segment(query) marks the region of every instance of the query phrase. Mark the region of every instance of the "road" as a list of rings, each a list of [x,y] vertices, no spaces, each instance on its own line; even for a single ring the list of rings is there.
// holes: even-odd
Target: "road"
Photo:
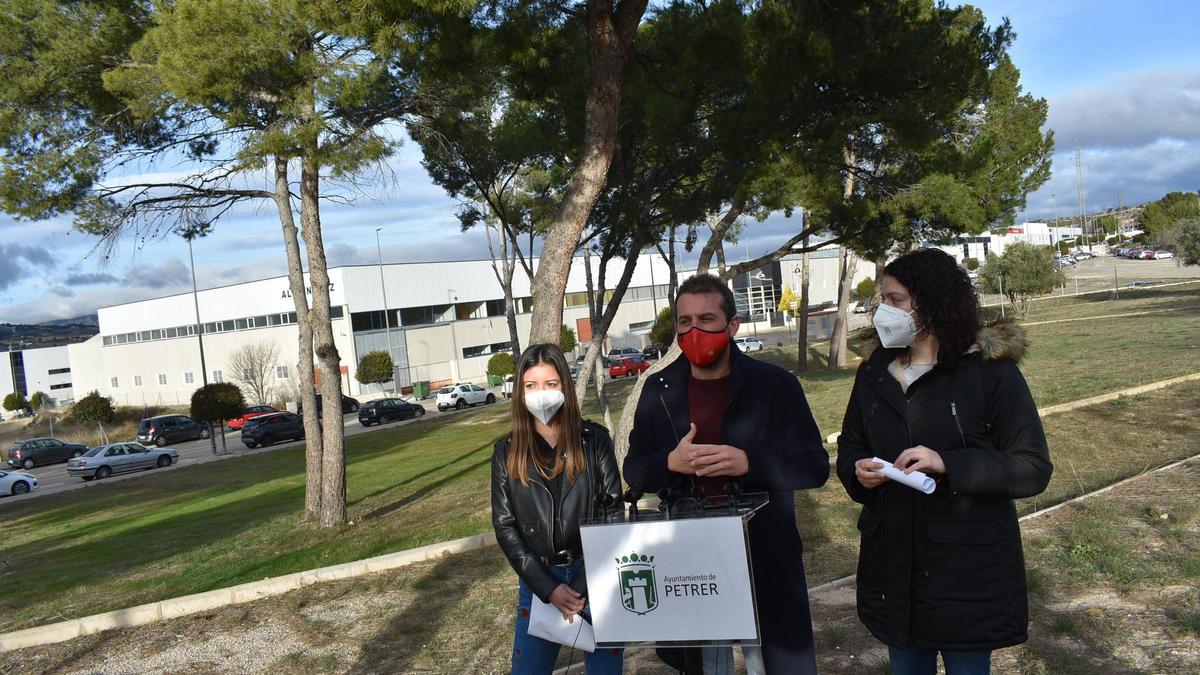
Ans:
[[[210,440],[198,440],[169,445],[180,454],[178,462],[169,469],[155,469],[150,471],[157,472],[188,466],[302,445],[305,441],[291,441],[252,450],[245,447],[241,442],[240,431],[225,430],[224,434],[225,440],[225,454],[213,454]],[[68,476],[65,462],[36,468],[31,470],[13,469],[5,464],[4,469],[30,473],[37,477],[39,485],[37,490],[24,496],[0,498],[0,509],[5,505],[50,494],[114,482],[146,474],[142,471],[114,476],[102,481],[84,482],[81,478]],[[355,412],[344,415],[344,435],[348,437],[370,431],[394,428],[414,423],[417,419],[410,419],[369,428],[362,427]],[[432,417],[465,413],[469,408],[460,411],[451,409],[443,413],[437,413],[435,399],[430,399],[418,402],[425,406],[428,415],[419,419],[426,420]],[[506,405],[507,401],[501,396],[499,387],[490,389],[496,394],[498,405]],[[222,440],[219,435],[216,439],[217,453],[223,453]],[[123,439],[112,439],[117,442]]]

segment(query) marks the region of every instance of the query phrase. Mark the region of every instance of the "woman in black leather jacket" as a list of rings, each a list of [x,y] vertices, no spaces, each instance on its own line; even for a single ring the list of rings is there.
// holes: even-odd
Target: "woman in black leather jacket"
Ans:
[[[512,431],[494,445],[491,491],[493,523],[499,545],[519,578],[519,594],[512,660],[513,675],[552,673],[560,645],[528,634],[532,595],[558,609],[566,620],[580,621],[575,615],[585,613],[587,593],[579,531],[580,519],[619,514],[621,485],[612,440],[605,428],[582,419],[565,356],[558,346],[551,344],[531,345],[518,359],[512,401]],[[622,672],[622,650],[599,649],[584,658],[588,675]]]

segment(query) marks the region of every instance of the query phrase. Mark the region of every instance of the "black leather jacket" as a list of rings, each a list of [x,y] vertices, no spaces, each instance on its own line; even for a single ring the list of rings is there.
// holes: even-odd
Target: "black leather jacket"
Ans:
[[[523,579],[537,597],[545,602],[560,581],[552,575],[543,559],[556,555],[553,545],[553,519],[557,519],[564,545],[576,559],[582,556],[579,521],[588,517],[617,516],[621,511],[621,482],[611,438],[605,427],[583,420],[582,441],[587,470],[571,484],[563,486],[560,504],[554,504],[547,484],[534,472],[527,485],[508,475],[505,461],[509,444],[507,435],[495,444],[492,465],[491,498],[493,524],[499,545],[516,573]],[[586,596],[586,581],[582,568],[570,584],[573,589]],[[603,511],[595,499],[600,493],[613,496],[612,504]]]

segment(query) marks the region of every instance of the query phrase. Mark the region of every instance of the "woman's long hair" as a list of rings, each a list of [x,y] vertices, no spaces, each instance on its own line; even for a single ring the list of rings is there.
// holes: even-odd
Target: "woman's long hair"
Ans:
[[[939,249],[925,249],[901,256],[885,266],[885,274],[893,277],[908,290],[917,314],[938,340],[938,364],[955,368],[963,355],[975,342],[981,326],[978,298],[967,274],[950,255]]]
[[[567,485],[571,483],[587,469],[582,446],[582,417],[566,358],[558,345],[543,343],[529,346],[518,358],[515,369],[511,407],[512,426],[506,460],[506,469],[509,475],[519,479],[528,486],[531,465],[543,479],[553,479],[565,471]],[[550,365],[557,371],[565,401],[549,424],[558,428],[558,444],[552,461],[548,461],[537,448],[535,418],[525,405],[524,373],[530,368],[540,364]]]

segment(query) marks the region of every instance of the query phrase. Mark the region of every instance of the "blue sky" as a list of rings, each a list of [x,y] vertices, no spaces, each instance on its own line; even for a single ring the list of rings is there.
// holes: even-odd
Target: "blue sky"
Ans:
[[[1053,178],[1029,199],[1025,217],[1033,221],[1078,211],[1073,144],[1080,143],[1088,209],[1116,206],[1118,189],[1124,189],[1126,203],[1148,202],[1172,190],[1200,190],[1200,40],[1196,40],[1200,3],[1194,1],[1090,2],[1079,0],[987,0],[975,3],[993,24],[1008,16],[1018,36],[1010,52],[1021,71],[1024,90],[1050,101],[1049,126],[1056,134]],[[71,230],[69,219],[38,223],[16,222],[0,214],[0,322],[32,322],[91,314],[100,306],[190,289],[186,246],[176,238],[146,241],[141,247],[124,241],[107,259],[94,249],[96,240]],[[375,228],[383,227],[380,238],[385,261],[451,260],[487,257],[487,250],[481,233],[460,234],[454,214],[457,204],[429,181],[419,163],[419,150],[410,144],[393,159],[388,184],[371,188],[350,206],[328,205],[323,213],[326,246],[331,265],[375,262]],[[286,272],[277,220],[270,209],[246,207],[225,218],[213,235],[195,243],[197,274],[201,286],[226,284]],[[730,252],[730,258],[772,250],[794,232],[795,224],[780,216],[746,226],[743,245]],[[173,172],[180,166],[146,166],[143,171]],[[266,176],[250,176],[247,180],[266,182]]]

